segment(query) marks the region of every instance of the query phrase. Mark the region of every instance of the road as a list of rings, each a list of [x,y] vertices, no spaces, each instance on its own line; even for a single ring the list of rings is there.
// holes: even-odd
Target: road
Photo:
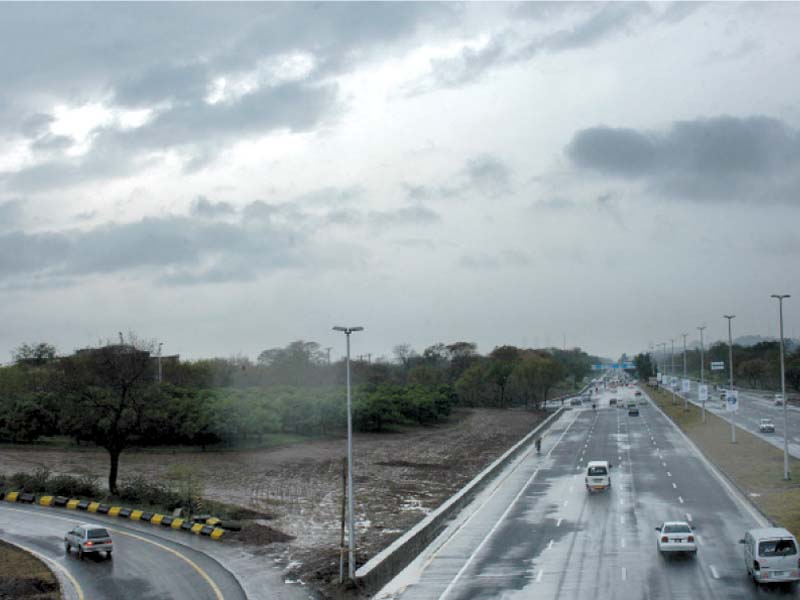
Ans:
[[[216,561],[202,552],[137,529],[125,526],[124,522],[66,510],[1,503],[0,508],[0,537],[37,553],[60,575],[59,579],[66,580],[66,599],[153,600],[246,600],[246,596],[236,579]],[[115,548],[112,560],[108,561],[99,556],[89,556],[79,560],[73,551],[68,555],[64,549],[63,534],[77,522],[96,522],[108,528],[111,532]],[[208,544],[217,543],[205,539]]]
[[[798,598],[793,588],[758,589],[746,577],[739,540],[748,528],[764,524],[763,518],[717,477],[676,428],[648,401],[638,417],[628,415],[626,410],[607,407],[611,392],[599,394],[599,409],[581,408],[565,412],[553,425],[544,440],[541,457],[531,451],[480,496],[426,551],[375,597],[407,600],[540,599],[738,599],[783,596]],[[697,557],[661,557],[656,550],[655,525],[669,519],[690,520],[700,541]],[[612,461],[612,488],[608,493],[588,494],[583,485],[583,470],[588,460]],[[633,390],[623,389],[613,395],[623,401],[633,398]]]
[[[783,406],[774,406],[774,394],[763,395],[753,392],[739,390],[739,409],[734,418],[734,423],[739,427],[757,436],[771,444],[783,450]],[[787,408],[787,421],[789,437],[789,453],[796,458],[800,458],[800,408],[790,405]],[[730,414],[724,410],[719,394],[713,390],[713,386],[709,386],[709,400],[706,404],[706,409],[726,420],[730,420]],[[759,433],[758,428],[759,419],[771,417],[776,427],[775,433]],[[692,380],[688,400],[699,406],[697,382]]]

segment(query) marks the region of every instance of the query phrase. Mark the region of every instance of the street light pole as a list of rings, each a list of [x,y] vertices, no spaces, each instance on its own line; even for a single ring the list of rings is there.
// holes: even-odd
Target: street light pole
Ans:
[[[661,382],[663,386],[665,371],[666,373],[666,343],[657,343],[658,346],[663,346],[663,349],[661,353],[661,364],[662,378]]]
[[[359,331],[363,331],[363,327],[348,327],[334,326],[333,330],[345,333],[347,350],[346,367],[347,409],[347,490],[348,512],[348,576],[351,581],[355,581],[355,542],[354,509],[353,471],[352,448],[352,425],[351,392],[350,359],[350,334]]]
[[[163,343],[159,343],[158,352],[157,364],[158,368],[158,383],[160,384],[162,381],[162,364],[161,360],[162,354],[162,349]]]
[[[700,326],[696,328],[700,331],[700,361],[701,381],[700,385],[704,387],[704,354],[703,331],[707,326]],[[705,406],[705,399],[703,399],[701,403],[702,407],[702,422],[705,423],[706,421]],[[699,389],[698,394],[699,396]]]
[[[670,386],[672,394],[672,404],[675,404],[675,400],[674,379],[674,372],[675,367],[674,362],[674,339],[671,339],[671,371]]]
[[[785,389],[784,343],[783,327],[782,304],[783,299],[791,297],[787,294],[778,295],[774,294],[770,297],[775,298],[779,301],[780,337],[781,382],[781,389],[783,405],[784,433],[784,473],[783,480],[790,480],[788,444],[787,417],[787,401]]]
[[[731,322],[735,315],[724,315],[722,316],[728,320],[729,346],[729,378],[730,382],[729,386],[731,395],[734,393],[733,384],[733,369],[732,346]],[[731,426],[731,443],[736,443],[736,439],[734,419],[735,413],[737,411],[732,411],[730,420]],[[738,398],[737,400],[737,410],[738,408]]]
[[[683,380],[686,381],[687,379],[687,367],[686,348],[686,344],[687,332],[682,334],[683,340]],[[688,410],[688,396],[691,390],[684,391],[683,388],[683,382],[682,384],[682,390],[684,393],[684,411]]]

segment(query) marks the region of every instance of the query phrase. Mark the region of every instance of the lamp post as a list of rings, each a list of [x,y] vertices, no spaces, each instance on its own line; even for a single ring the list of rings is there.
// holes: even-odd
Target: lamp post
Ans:
[[[352,582],[355,578],[355,540],[354,517],[353,465],[352,456],[352,420],[351,397],[350,354],[350,334],[354,332],[363,331],[363,326],[348,327],[334,326],[333,330],[345,333],[347,350],[346,367],[347,409],[347,492],[348,514],[348,577]]]
[[[671,345],[671,371],[670,386],[672,394],[672,404],[675,404],[675,400],[674,379],[675,375],[674,374],[675,370],[674,359],[674,339],[670,339]]]
[[[730,393],[734,394],[733,383],[733,369],[732,346],[731,322],[735,315],[724,315],[722,316],[728,320],[729,346],[729,383]],[[731,426],[731,443],[736,443],[735,426],[734,421],[735,411],[732,411],[730,420]],[[738,405],[738,398],[737,403]]]
[[[661,354],[661,364],[662,378],[661,382],[663,386],[665,372],[666,360],[666,343],[662,342],[657,344],[657,346],[663,346]]]
[[[787,402],[785,388],[784,346],[782,307],[782,300],[791,296],[787,294],[774,294],[770,297],[777,299],[779,303],[780,337],[781,382],[781,389],[783,405],[784,433],[784,473],[783,480],[790,480],[788,445],[787,416]]]
[[[162,349],[163,343],[160,342],[158,349],[157,365],[158,371],[158,383],[160,384],[162,381],[162,363],[161,359],[162,355]]]
[[[704,352],[703,335],[703,331],[707,326],[700,326],[696,328],[700,331],[700,369],[701,381],[700,385],[704,387]],[[705,398],[702,402],[702,422],[705,423],[706,421],[705,406]],[[699,389],[698,392],[699,395]]]
[[[687,365],[686,348],[686,344],[687,332],[682,334],[683,340],[683,380],[686,381],[687,379]],[[684,410],[688,410],[688,396],[691,391],[684,391]],[[683,383],[682,385],[682,392],[683,390]]]

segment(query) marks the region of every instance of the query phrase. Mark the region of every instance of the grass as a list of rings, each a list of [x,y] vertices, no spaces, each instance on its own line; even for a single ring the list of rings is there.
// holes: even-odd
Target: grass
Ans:
[[[0,540],[0,598],[13,598],[17,600],[57,600],[61,598],[60,587],[54,575],[42,561],[30,554]]]
[[[671,419],[680,427],[711,461],[735,483],[763,513],[780,526],[786,527],[796,536],[800,536],[800,460],[790,457],[790,471],[796,478],[788,481],[783,480],[783,451],[740,428],[736,430],[736,444],[731,443],[730,424],[706,410],[706,423],[702,422],[701,409],[689,403],[689,408],[685,411],[683,400],[676,396],[677,404],[672,404],[672,394],[661,390],[649,390],[650,396]]]

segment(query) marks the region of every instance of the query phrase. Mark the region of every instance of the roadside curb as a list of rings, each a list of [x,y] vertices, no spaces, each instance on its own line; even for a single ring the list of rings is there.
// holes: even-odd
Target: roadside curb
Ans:
[[[202,521],[196,522],[181,518],[168,516],[125,507],[107,505],[94,501],[48,495],[37,496],[32,493],[12,492],[0,492],[0,499],[10,503],[18,503],[37,504],[44,507],[53,507],[99,514],[149,523],[208,537],[214,540],[220,540],[227,530],[215,526],[221,521],[213,516]]]
[[[369,594],[374,593],[408,566],[420,552],[436,539],[451,518],[473,500],[475,496],[509,464],[528,448],[538,434],[547,428],[565,411],[567,407],[560,407],[543,421],[523,438],[487,467],[460,490],[408,531],[358,569],[355,574],[360,587]]]
[[[774,526],[774,522],[754,503],[750,500],[745,491],[720,467],[715,464],[693,441],[673,419],[662,410],[658,403],[653,400],[648,391],[641,389],[656,410],[663,415],[668,422],[676,429],[688,444],[702,460],[709,469],[743,506],[752,515],[759,521],[761,526],[769,525]]]

